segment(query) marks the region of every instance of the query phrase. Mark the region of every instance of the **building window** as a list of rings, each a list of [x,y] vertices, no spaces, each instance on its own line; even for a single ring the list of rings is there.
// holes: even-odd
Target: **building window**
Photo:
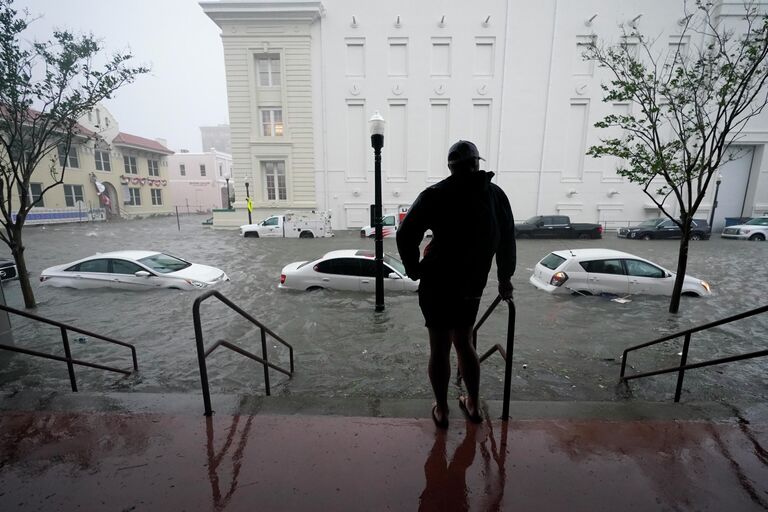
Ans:
[[[287,194],[285,168],[285,161],[264,161],[262,164],[262,170],[265,180],[265,191],[267,200],[287,200]]]
[[[131,187],[128,188],[129,196],[127,202],[128,205],[135,206],[141,206],[141,201],[140,188],[135,188]]]
[[[149,176],[153,176],[157,177],[160,176],[159,169],[159,164],[157,160],[148,160],[148,170]]]
[[[218,167],[219,171],[219,176],[223,176],[223,167],[220,163]]]
[[[262,87],[281,86],[280,65],[280,56],[277,54],[263,54],[256,57],[256,62],[258,81],[258,85]]]
[[[186,176],[186,173],[185,164],[180,164],[179,167],[180,176]]]
[[[162,199],[162,190],[160,189],[150,189],[151,191],[151,197],[152,205],[158,206],[163,204]]]
[[[63,167],[79,168],[79,163],[76,146],[72,143],[69,147],[69,151],[67,152],[65,143],[58,146],[58,153],[60,165]]]
[[[136,157],[132,156],[124,156],[124,166],[126,174],[138,174],[138,171]]]
[[[261,109],[261,121],[262,131],[261,135],[266,137],[279,136],[283,136],[283,132],[282,109]]]
[[[100,171],[111,172],[111,167],[110,156],[109,152],[97,150],[95,152],[95,164],[96,170]]]
[[[29,191],[32,204],[36,207],[44,207],[43,196],[43,185],[40,183],[30,183],[30,187]]]
[[[200,164],[200,175],[201,177],[205,177],[206,175],[206,168],[205,164]]]
[[[84,200],[83,191],[83,187],[80,185],[66,185],[65,183],[64,187],[65,203],[67,207],[74,207],[78,201],[83,202]]]

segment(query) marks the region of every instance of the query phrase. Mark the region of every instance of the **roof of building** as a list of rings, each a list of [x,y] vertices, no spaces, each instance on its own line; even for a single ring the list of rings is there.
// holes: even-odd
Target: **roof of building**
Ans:
[[[113,139],[112,144],[137,148],[164,154],[173,154],[174,152],[157,141],[134,135],[123,132],[119,132],[117,136]]]

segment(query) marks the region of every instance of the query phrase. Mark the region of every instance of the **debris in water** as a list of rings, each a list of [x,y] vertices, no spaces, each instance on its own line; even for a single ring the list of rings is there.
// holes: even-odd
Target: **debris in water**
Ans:
[[[622,304],[625,304],[631,302],[631,300],[624,298],[620,298],[619,297],[611,299],[611,301]]]

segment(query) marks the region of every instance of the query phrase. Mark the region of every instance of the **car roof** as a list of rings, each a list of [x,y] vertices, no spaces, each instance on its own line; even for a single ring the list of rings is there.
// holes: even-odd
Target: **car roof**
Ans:
[[[117,251],[97,253],[82,260],[102,258],[116,258],[137,260],[143,258],[154,255],[161,254],[157,251],[135,250],[126,250],[122,251]]]
[[[370,250],[350,249],[346,249],[342,250],[337,250],[331,251],[325,254],[321,259],[336,258],[340,257],[361,258],[365,258],[370,259],[374,258],[374,252]]]
[[[644,259],[632,254],[611,249],[593,248],[587,248],[585,249],[570,249],[551,251],[555,254],[566,259],[580,258],[623,258]]]

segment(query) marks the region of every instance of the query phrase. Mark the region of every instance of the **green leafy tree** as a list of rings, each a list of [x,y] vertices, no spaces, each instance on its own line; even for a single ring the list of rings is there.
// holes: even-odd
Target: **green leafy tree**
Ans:
[[[599,128],[620,128],[621,136],[604,139],[587,151],[592,157],[615,156],[623,163],[616,172],[632,183],[638,184],[660,211],[678,225],[682,232],[678,255],[677,274],[669,309],[673,314],[678,311],[688,257],[691,222],[706,194],[713,176],[722,165],[741,156],[730,147],[739,140],[745,126],[762,112],[768,100],[765,84],[768,79],[768,19],[753,2],[745,4],[744,15],[733,28],[726,26],[725,18],[719,16],[714,3],[700,0],[686,4],[678,44],[671,50],[657,51],[654,42],[635,30],[625,30],[621,42],[615,45],[590,44],[584,56],[609,71],[610,82],[602,84],[605,102],[626,102],[632,104],[631,113],[623,115],[608,115],[594,125]]]
[[[110,98],[114,92],[148,71],[147,67],[130,65],[131,53],[118,53],[102,57],[102,44],[92,35],[76,35],[64,30],[55,30],[50,41],[27,43],[22,35],[32,21],[27,11],[19,12],[13,8],[13,0],[0,0],[0,225],[0,238],[10,249],[18,269],[20,283],[26,307],[32,308],[36,305],[24,256],[23,227],[31,209],[50,189],[62,185],[69,158],[58,159],[58,151],[67,155],[74,140],[81,142],[99,136],[79,126],[77,119],[93,109],[97,102]],[[37,168],[38,172],[48,172],[53,180],[34,201],[29,193],[30,179]],[[100,59],[104,61],[101,66],[93,62]]]

